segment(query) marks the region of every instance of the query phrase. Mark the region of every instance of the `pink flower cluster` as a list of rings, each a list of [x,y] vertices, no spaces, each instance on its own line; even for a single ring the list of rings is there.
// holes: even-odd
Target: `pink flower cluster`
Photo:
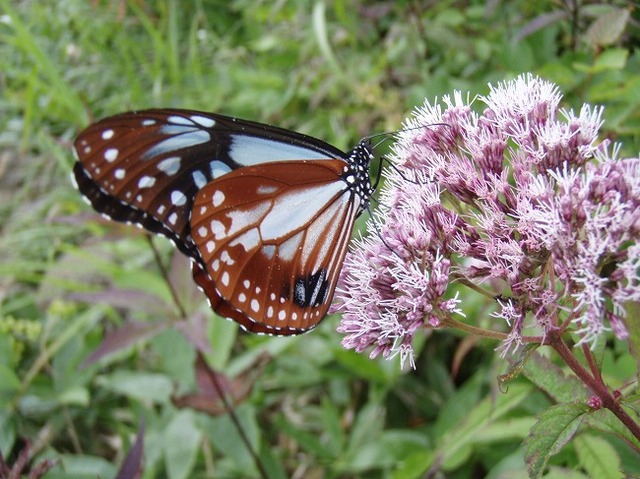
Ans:
[[[487,106],[481,114],[474,111],[472,102],[464,101],[461,92],[442,98],[446,108],[426,102],[405,126],[395,146],[393,166],[381,195],[381,207],[370,223],[371,236],[360,240],[345,261],[333,310],[344,313],[338,330],[345,334],[343,346],[360,352],[371,349],[370,356],[399,357],[414,366],[412,342],[416,330],[442,325],[442,320],[463,314],[461,301],[451,284],[475,285],[498,298],[494,317],[503,319],[511,330],[502,346],[503,354],[517,349],[522,343],[524,327],[533,328],[543,337],[553,328],[572,328],[582,342],[593,343],[611,329],[619,339],[627,336],[625,304],[640,301],[640,159],[619,159],[617,149],[597,140],[603,109],[584,105],[578,114],[558,108],[562,97],[555,85],[530,74],[490,87],[490,94],[477,99]]]

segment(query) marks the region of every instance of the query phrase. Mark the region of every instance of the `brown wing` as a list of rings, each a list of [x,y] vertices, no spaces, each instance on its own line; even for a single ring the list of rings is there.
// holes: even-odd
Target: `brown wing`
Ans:
[[[347,248],[353,225],[359,211],[360,201],[342,178],[345,166],[344,160],[325,160],[274,162],[239,169],[211,182],[199,191],[195,199],[190,221],[192,236],[200,255],[202,267],[194,265],[194,278],[207,294],[215,311],[237,321],[247,330],[282,335],[299,333],[311,329],[325,316],[331,301],[339,273]]]

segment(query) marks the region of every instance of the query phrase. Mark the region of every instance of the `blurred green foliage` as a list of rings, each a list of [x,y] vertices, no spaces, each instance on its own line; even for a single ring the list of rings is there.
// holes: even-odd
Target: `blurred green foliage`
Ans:
[[[636,155],[640,147],[640,56],[637,12],[627,2],[397,1],[118,0],[0,1],[0,387],[0,451],[11,461],[29,439],[36,458],[58,458],[61,462],[44,477],[112,478],[132,444],[141,419],[146,425],[144,478],[259,477],[255,464],[228,415],[212,416],[174,406],[172,397],[196,390],[194,336],[209,342],[208,364],[232,378],[266,352],[272,358],[236,412],[269,477],[409,478],[435,474],[450,478],[527,476],[521,444],[539,412],[553,404],[552,386],[542,386],[532,371],[510,384],[507,395],[499,392],[496,377],[509,366],[492,351],[496,344],[440,330],[424,336],[416,371],[400,372],[397,362],[374,361],[341,348],[334,317],[309,334],[286,339],[239,334],[235,325],[212,316],[190,279],[187,265],[164,240],[154,241],[191,318],[183,322],[145,238],[138,230],[100,220],[83,202],[68,180],[73,161],[71,144],[76,133],[93,119],[135,108],[168,106],[214,111],[298,130],[347,149],[365,135],[398,129],[416,105],[455,90],[486,94],[488,85],[530,71],[559,84],[567,108],[579,109],[583,102],[606,105],[603,135],[623,143],[623,155]],[[589,447],[604,443],[624,471],[639,474],[637,457],[613,425],[589,435],[551,459],[547,477],[590,477]],[[624,346],[613,342],[602,354],[611,384],[623,387],[637,369]],[[133,323],[136,327],[118,347],[87,363],[108,334]],[[488,325],[491,305],[469,299],[464,310]],[[551,380],[560,389],[563,377],[551,375]]]

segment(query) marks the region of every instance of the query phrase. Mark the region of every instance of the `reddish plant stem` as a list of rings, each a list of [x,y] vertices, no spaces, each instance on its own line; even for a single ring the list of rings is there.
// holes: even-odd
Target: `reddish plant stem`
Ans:
[[[584,354],[593,375],[600,382],[602,382],[602,377],[594,358],[589,347],[585,342],[582,345],[583,354]]]
[[[559,355],[576,375],[594,394],[600,398],[604,406],[612,412],[629,430],[640,442],[640,426],[622,407],[618,401],[599,378],[591,374],[579,363],[577,359],[557,332],[548,332],[546,344],[550,345]]]

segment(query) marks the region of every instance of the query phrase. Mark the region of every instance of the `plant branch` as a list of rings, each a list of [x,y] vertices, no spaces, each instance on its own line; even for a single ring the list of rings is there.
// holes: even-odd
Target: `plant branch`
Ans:
[[[508,339],[508,334],[501,332],[480,328],[454,319],[450,317],[446,317],[441,320],[443,326],[463,331],[473,335],[485,338],[494,339],[502,341]],[[521,340],[525,343],[543,343],[543,336],[522,336]]]
[[[582,366],[563,340],[560,334],[555,331],[547,333],[547,339],[546,344],[549,344],[560,356],[581,381],[602,401],[603,406],[610,410],[629,430],[640,442],[640,426],[623,408],[619,402],[600,379],[599,376],[594,376]]]
[[[169,277],[169,273],[163,263],[159,253],[154,243],[151,235],[147,234],[145,236],[154,256],[154,259],[160,271],[160,273],[168,287],[173,300],[178,310],[180,318],[185,319],[187,318],[187,314],[185,309]]]

